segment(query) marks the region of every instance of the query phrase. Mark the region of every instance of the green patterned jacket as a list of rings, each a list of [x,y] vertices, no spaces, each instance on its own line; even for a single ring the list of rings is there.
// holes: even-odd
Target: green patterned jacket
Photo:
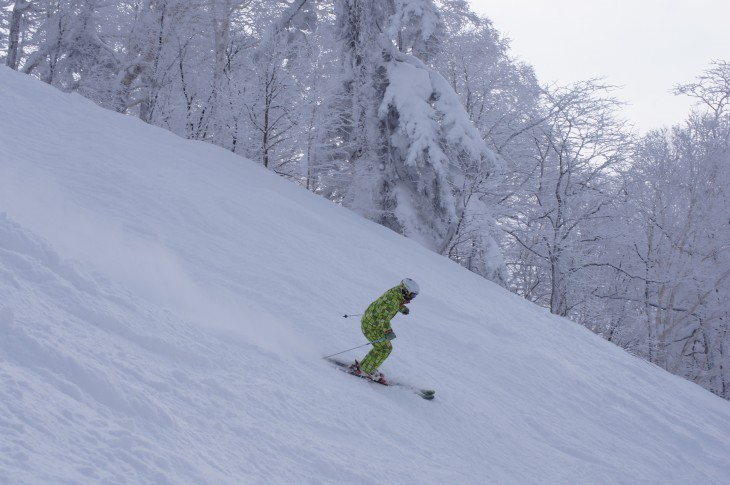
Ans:
[[[390,320],[399,312],[404,313],[408,312],[404,308],[405,299],[403,295],[401,284],[388,290],[381,296],[371,304],[367,308],[363,315],[362,323],[378,327],[384,330],[391,328]]]

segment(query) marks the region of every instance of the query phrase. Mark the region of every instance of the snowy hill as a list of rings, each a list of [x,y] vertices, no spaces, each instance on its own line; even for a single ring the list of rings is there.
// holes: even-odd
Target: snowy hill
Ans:
[[[390,231],[365,220],[217,147],[181,139],[134,119],[103,110],[76,95],[67,95],[5,68],[0,68],[0,479],[0,483],[367,484],[371,483],[498,484],[730,484],[730,404],[694,385],[635,358],[568,321],[557,318]],[[430,403],[405,390],[374,385],[336,371],[320,357],[364,343],[357,319],[343,319],[343,313],[361,313],[368,303],[407,275],[421,283],[422,294],[411,305],[411,314],[394,318],[395,350],[382,369],[390,378],[435,387],[438,397]],[[343,355],[360,359],[366,348]]]

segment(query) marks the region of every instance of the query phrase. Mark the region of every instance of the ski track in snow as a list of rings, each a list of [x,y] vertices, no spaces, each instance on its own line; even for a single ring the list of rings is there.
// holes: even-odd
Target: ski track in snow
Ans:
[[[3,67],[0,75],[0,267],[0,484],[71,483],[110,484],[137,483],[528,484],[727,484],[730,471],[730,404],[694,385],[627,354],[584,329],[532,305],[403,238],[274,176],[260,167],[210,145],[186,141],[130,118],[103,110],[76,95],[67,95]],[[382,369],[392,379],[437,390],[435,401],[425,401],[405,390],[374,386],[333,369],[321,356],[363,343],[357,319],[342,319],[343,313],[361,313],[367,304],[406,275],[417,280],[423,289],[409,316],[394,319],[395,350]],[[362,358],[367,348],[338,357]]]

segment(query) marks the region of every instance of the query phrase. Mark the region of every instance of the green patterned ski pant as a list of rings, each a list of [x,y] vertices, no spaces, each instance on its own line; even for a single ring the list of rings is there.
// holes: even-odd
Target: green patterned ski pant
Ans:
[[[390,341],[385,340],[372,344],[373,348],[367,354],[360,364],[361,370],[369,374],[375,371],[387,358],[391,352],[393,347]],[[385,334],[385,329],[366,323],[362,323],[362,332],[370,342],[384,338]]]

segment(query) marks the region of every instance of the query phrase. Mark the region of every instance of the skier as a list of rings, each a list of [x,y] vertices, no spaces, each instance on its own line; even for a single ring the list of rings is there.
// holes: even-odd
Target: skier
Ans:
[[[396,337],[392,330],[390,320],[399,312],[405,315],[409,315],[409,308],[405,305],[411,302],[419,292],[419,286],[415,281],[409,278],[405,278],[396,286],[388,290],[380,297],[368,306],[361,319],[361,329],[366,338],[372,343],[373,347],[361,362],[355,361],[351,369],[356,375],[368,377],[376,382],[387,383],[384,375],[378,371],[378,367],[384,362],[391,352],[393,347],[390,341]]]

